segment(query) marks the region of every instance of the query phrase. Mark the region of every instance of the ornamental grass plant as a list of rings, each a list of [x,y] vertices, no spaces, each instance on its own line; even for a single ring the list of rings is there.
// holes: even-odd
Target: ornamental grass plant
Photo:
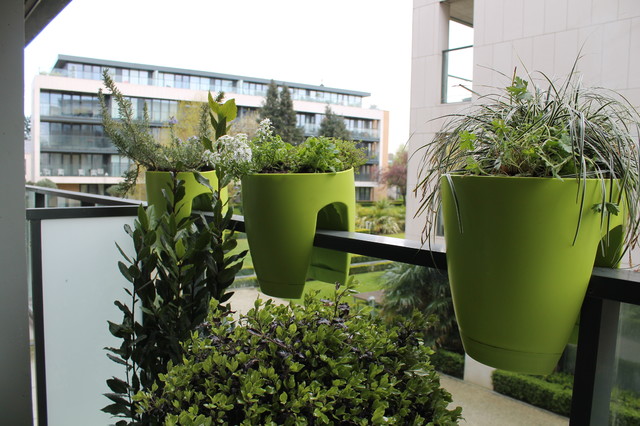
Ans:
[[[609,191],[609,196],[592,208],[615,215],[622,211],[626,216],[627,235],[623,246],[627,249],[637,244],[639,221],[638,212],[640,197],[638,138],[640,117],[637,111],[622,95],[603,88],[583,86],[580,75],[576,71],[577,60],[565,81],[554,81],[543,73],[536,73],[541,83],[537,86],[531,74],[526,81],[514,73],[508,87],[491,94],[480,96],[469,109],[442,117],[447,121],[432,140],[421,147],[422,157],[419,182],[415,190],[421,198],[418,213],[426,216],[425,241],[434,235],[441,199],[439,180],[442,176],[458,175],[535,177],[578,180],[581,190],[589,178],[601,179],[604,185],[618,187],[621,191]],[[584,191],[579,190],[578,199],[584,196]]]

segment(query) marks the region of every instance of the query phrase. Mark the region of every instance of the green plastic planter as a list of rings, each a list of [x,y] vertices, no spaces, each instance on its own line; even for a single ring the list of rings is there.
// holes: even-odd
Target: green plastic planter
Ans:
[[[242,179],[242,194],[246,233],[255,270],[261,291],[270,296],[288,298],[300,298],[307,277],[331,283],[345,283],[349,272],[350,254],[331,250],[312,247],[316,228],[334,230],[355,231],[355,193],[354,174],[351,170],[336,173],[300,174],[257,174],[246,176]]]
[[[594,266],[608,268],[619,268],[624,249],[624,242],[626,235],[626,225],[625,220],[627,210],[624,197],[620,204],[620,211],[618,215],[609,214],[604,217],[603,228],[603,234],[597,250]],[[568,343],[574,344],[578,343],[580,317],[578,316]],[[613,195],[612,200],[616,200],[619,193],[619,188],[617,183],[613,183],[613,189],[607,181],[608,191],[613,190]]]
[[[570,336],[581,307],[592,270],[598,244],[602,236],[600,215],[591,208],[602,200],[602,184],[596,180],[587,180],[585,198],[581,211],[578,183],[572,179],[459,176],[451,176],[452,186],[444,176],[441,182],[448,269],[457,321],[466,352],[479,362],[501,369],[532,374],[548,374],[554,369]],[[574,239],[580,216],[580,228],[574,245]]]
[[[162,189],[169,190],[172,180],[170,172],[148,172],[145,174],[148,205],[153,205],[158,213],[163,213],[166,209],[166,203],[162,193]],[[179,203],[177,207],[180,211],[178,215],[179,219],[191,215],[193,199],[200,195],[211,192],[209,188],[197,182],[193,172],[178,172],[178,179],[183,180],[185,187],[185,197]],[[215,189],[218,183],[215,171],[207,171],[199,173],[208,180],[211,187]],[[227,199],[227,189],[223,188],[221,197],[223,201]]]

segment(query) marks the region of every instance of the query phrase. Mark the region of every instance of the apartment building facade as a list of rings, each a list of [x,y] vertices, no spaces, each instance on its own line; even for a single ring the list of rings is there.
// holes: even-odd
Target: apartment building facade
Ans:
[[[104,194],[108,187],[119,182],[123,173],[130,165],[129,159],[120,155],[104,132],[101,123],[100,106],[97,94],[102,85],[102,73],[106,68],[111,73],[123,94],[132,100],[134,112],[140,116],[146,103],[154,131],[164,129],[177,114],[181,103],[205,102],[208,94],[223,91],[227,99],[234,98],[242,115],[258,110],[262,106],[270,80],[234,75],[60,55],[51,73],[35,76],[33,85],[32,152],[27,154],[27,169],[33,170],[28,180],[50,179],[62,189]],[[356,198],[361,201],[376,200],[386,192],[378,182],[378,174],[387,161],[388,131],[389,115],[387,111],[363,107],[363,99],[371,95],[365,92],[278,81],[280,87],[287,86],[291,93],[298,122],[305,136],[317,136],[327,104],[335,114],[342,116],[353,139],[358,141],[367,150],[368,160],[356,176]],[[112,104],[112,115],[117,116],[116,106]]]

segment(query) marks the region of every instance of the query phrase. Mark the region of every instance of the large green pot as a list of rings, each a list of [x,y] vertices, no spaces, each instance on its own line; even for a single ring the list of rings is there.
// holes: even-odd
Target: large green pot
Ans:
[[[480,362],[497,368],[533,374],[548,374],[554,369],[568,340],[580,310],[593,267],[597,247],[601,237],[601,216],[591,208],[602,200],[602,184],[596,180],[587,180],[584,202],[581,210],[581,198],[578,194],[580,182],[569,179],[458,176],[450,176],[451,182],[444,176],[441,183],[448,270],[456,316],[466,353]],[[578,221],[579,231],[574,245]]]
[[[148,205],[153,205],[158,215],[166,211],[166,202],[162,193],[162,189],[169,191],[171,187],[172,181],[171,173],[167,172],[147,171],[145,175],[146,183],[147,199]],[[179,211],[177,216],[181,218],[189,216],[192,210],[192,205],[195,198],[202,194],[211,193],[211,190],[197,181],[194,172],[178,172],[177,178],[184,181],[185,195],[176,207]],[[209,181],[210,186],[216,190],[218,183],[215,171],[205,171],[199,173]],[[227,197],[227,189],[223,188],[221,196],[223,202]],[[210,205],[206,207],[210,208]]]
[[[243,177],[242,182],[243,209],[247,236],[253,263],[261,291],[270,296],[289,298],[300,298],[307,277],[331,283],[345,283],[349,273],[350,255],[347,253],[312,247],[316,228],[334,230],[355,231],[355,193],[354,174],[351,170],[336,173],[266,174],[256,174]]]
[[[603,216],[603,233],[596,254],[594,266],[608,268],[619,268],[622,258],[624,250],[624,243],[626,235],[626,224],[625,222],[627,209],[626,204],[626,200],[623,198],[620,203],[620,211],[618,215],[608,214]],[[613,194],[611,201],[616,202],[620,190],[618,181],[607,182],[607,191],[608,195],[613,189]],[[574,344],[578,344],[580,316],[577,320],[568,343]]]

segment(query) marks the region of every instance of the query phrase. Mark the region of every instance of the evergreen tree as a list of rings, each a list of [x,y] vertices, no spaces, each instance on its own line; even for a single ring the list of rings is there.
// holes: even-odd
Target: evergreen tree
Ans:
[[[266,118],[270,119],[274,128],[279,129],[280,125],[279,120],[280,115],[279,90],[277,84],[272,79],[268,87],[266,97],[261,109],[260,110],[260,121]]]
[[[285,141],[288,141],[294,144],[302,142],[304,138],[303,130],[297,127],[297,122],[296,113],[293,107],[293,103],[289,89],[285,84],[280,93],[279,105],[282,122],[282,127],[279,133]]]
[[[332,137],[345,140],[351,140],[351,136],[345,125],[344,118],[335,114],[327,104],[325,111],[325,116],[320,125],[319,135],[321,136]]]
[[[271,120],[275,133],[281,136],[284,141],[296,144],[302,141],[304,137],[302,130],[296,126],[297,122],[295,110],[293,108],[293,103],[289,89],[285,86],[279,91],[277,84],[272,80],[268,87],[265,101],[260,111],[260,120],[267,118]]]

